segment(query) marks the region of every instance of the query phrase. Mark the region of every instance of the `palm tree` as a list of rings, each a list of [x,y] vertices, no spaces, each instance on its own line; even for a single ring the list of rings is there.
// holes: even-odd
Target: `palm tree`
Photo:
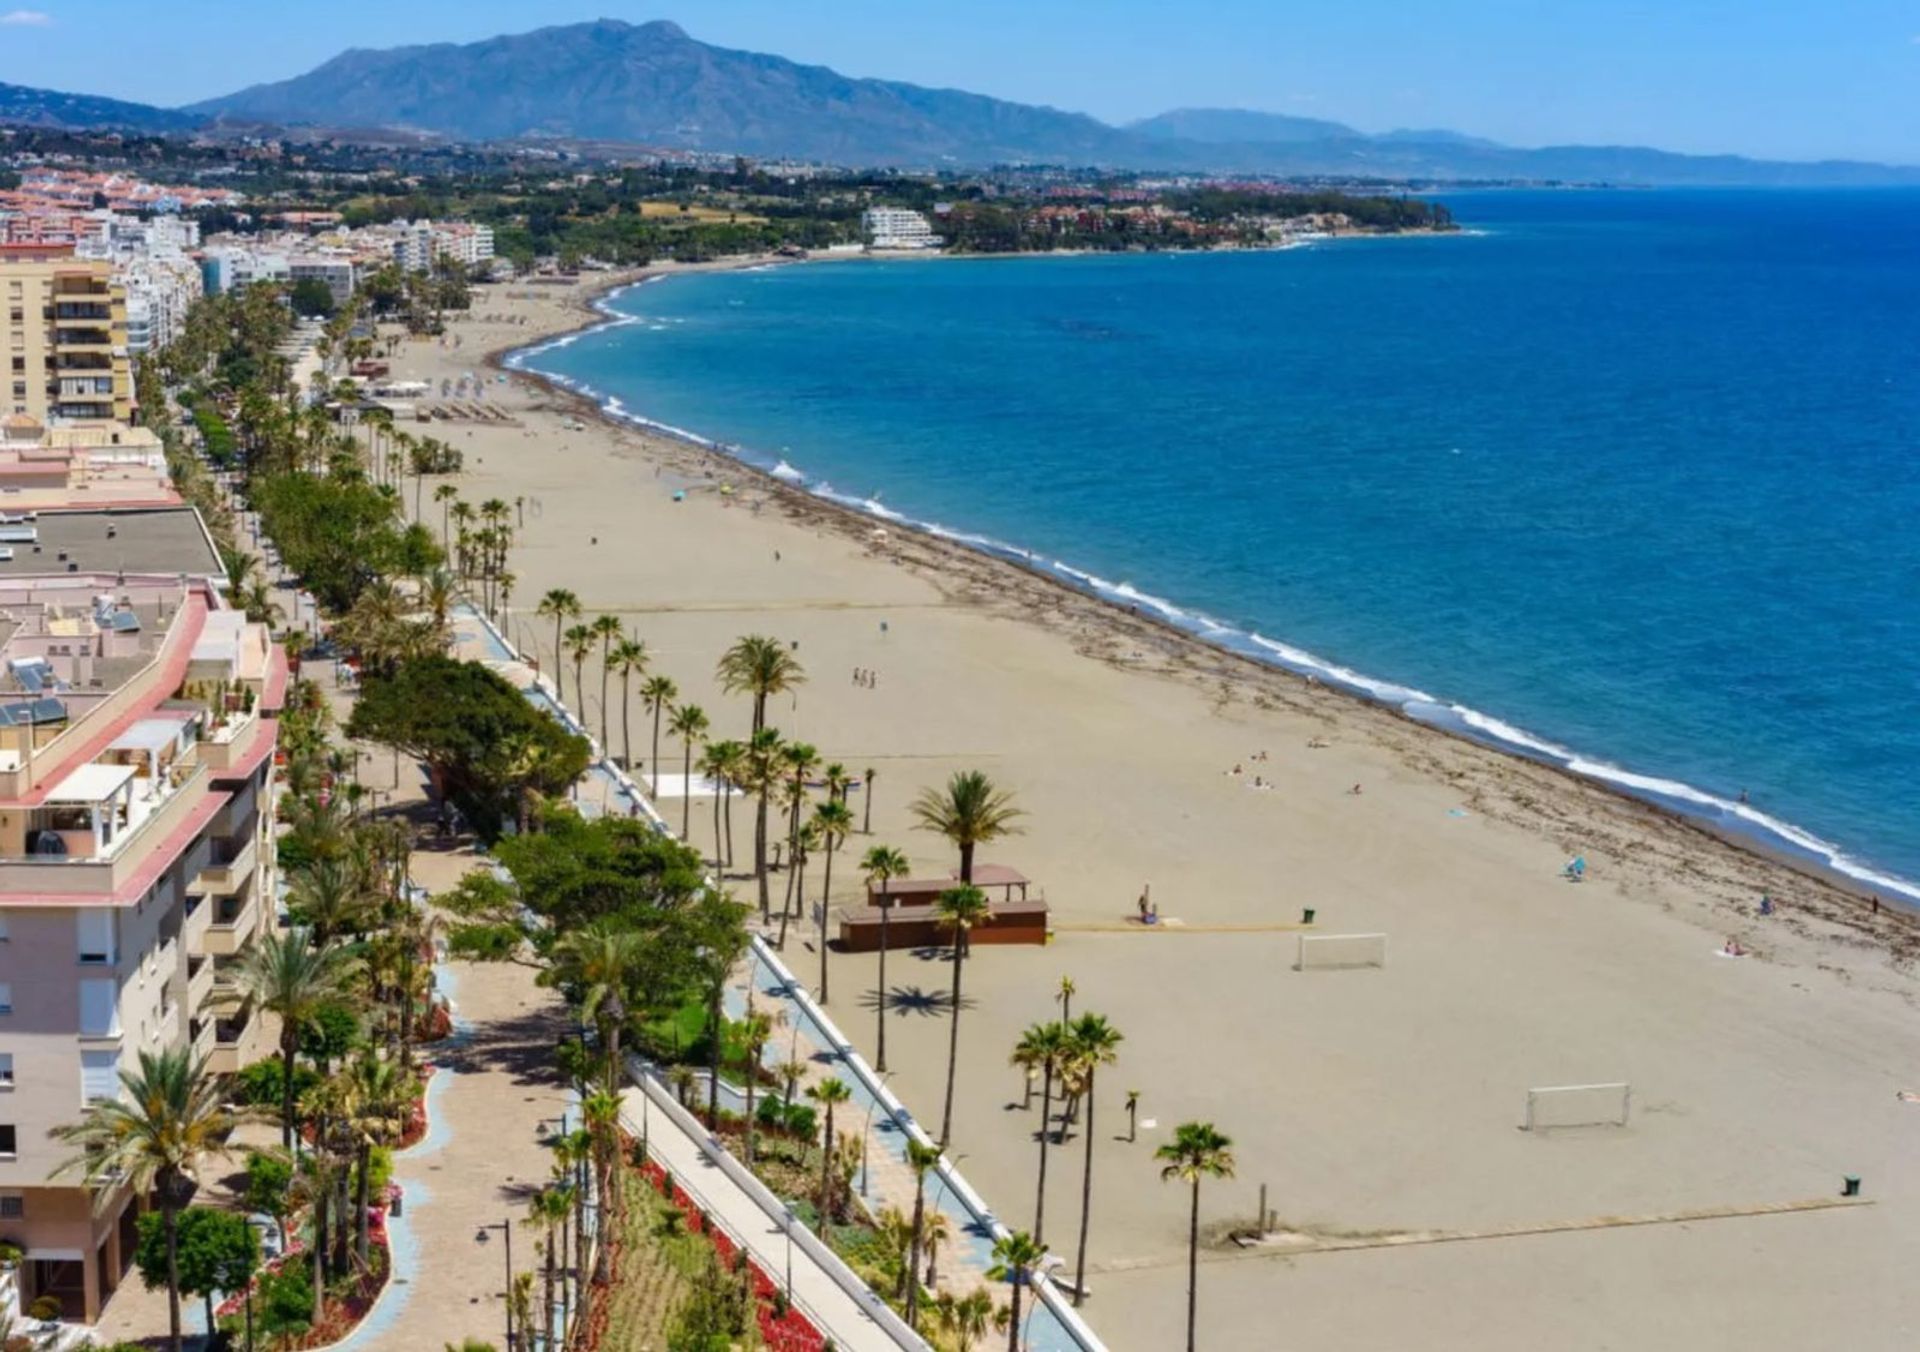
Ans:
[[[1056,1076],[1060,1071],[1069,1048],[1070,1041],[1067,1026],[1057,1021],[1031,1025],[1023,1034],[1011,1054],[1010,1061],[1030,1072],[1037,1069],[1042,1077],[1042,1113],[1038,1135],[1039,1147],[1034,1234],[1037,1240],[1044,1237],[1044,1209],[1047,1161],[1052,1121],[1052,1094]]]
[[[819,765],[819,753],[813,745],[802,742],[787,742],[780,748],[781,772],[785,777],[784,800],[788,809],[788,845],[790,854],[796,852],[802,824],[802,809],[810,801],[806,783]],[[794,891],[793,881],[790,875],[786,901],[786,909],[791,909]]]
[[[631,683],[633,677],[645,671],[650,657],[643,641],[624,637],[613,646],[608,659],[612,667],[620,676],[622,684],[623,759],[625,768],[630,775],[633,768],[630,731]]]
[[[737,742],[722,740],[708,742],[703,750],[697,766],[703,776],[714,784],[713,807],[714,860],[716,870],[724,873],[726,864],[722,820],[728,793],[727,776],[739,746]]]
[[[731,807],[735,789],[742,787],[742,779],[747,773],[749,747],[745,742],[729,739],[720,743],[720,786],[723,791],[715,796],[723,811],[725,848],[725,869],[732,869],[734,862],[734,854]]]
[[[443,505],[443,552],[451,554],[451,540],[448,516],[449,504],[458,497],[458,489],[451,483],[442,483],[435,488],[434,501]]]
[[[741,1037],[744,1054],[743,1074],[746,1084],[746,1105],[744,1125],[745,1158],[750,1166],[754,1160],[754,1100],[759,1076],[764,1068],[764,1051],[772,1035],[773,1023],[772,1018],[756,1011],[750,994],[746,1016],[741,1026]]]
[[[565,1233],[574,1205],[574,1189],[568,1184],[554,1181],[534,1195],[529,1204],[529,1221],[544,1230],[544,1297],[541,1322],[543,1347],[554,1347],[554,1328],[555,1288],[557,1267],[555,1251],[560,1237]]]
[[[862,778],[863,798],[863,814],[862,835],[871,835],[871,813],[873,802],[873,787],[878,771],[870,766],[864,769]]]
[[[952,1226],[943,1212],[936,1211],[927,1217],[923,1229],[923,1247],[926,1255],[925,1284],[930,1289],[937,1289],[937,1250],[952,1237]]]
[[[576,698],[579,705],[578,714],[581,727],[584,733],[588,712],[585,702],[584,664],[593,649],[596,636],[592,626],[585,624],[576,624],[567,628],[563,636],[566,646],[566,653],[574,665],[576,681]]]
[[[367,889],[362,873],[347,860],[318,857],[293,875],[287,898],[290,911],[311,929],[314,942],[324,944],[344,934],[362,932],[376,897]]]
[[[992,1252],[996,1264],[988,1271],[988,1279],[1008,1281],[1011,1287],[1011,1307],[1009,1323],[1009,1352],[1019,1352],[1020,1316],[1023,1288],[1030,1284],[1032,1277],[1047,1254],[1047,1246],[1025,1232],[1014,1231],[997,1241]]]
[[[1061,1021],[1065,1023],[1072,1023],[1071,1006],[1072,996],[1078,991],[1075,983],[1070,975],[1063,975],[1060,979],[1058,989],[1058,997],[1062,1006]]]
[[[940,1143],[943,1150],[951,1138],[951,1124],[957,1066],[958,1033],[961,1009],[962,963],[968,949],[968,933],[973,926],[990,921],[990,913],[986,897],[980,890],[968,884],[942,891],[935,905],[935,918],[940,925],[953,931],[950,1050]]]
[[[598,1215],[603,1225],[619,1213],[618,1172],[615,1165],[619,1150],[620,1099],[617,1093],[603,1090],[588,1097],[582,1104],[583,1114],[592,1137],[595,1172],[595,1192],[599,1205]],[[596,1247],[594,1283],[603,1286],[610,1280],[610,1244],[602,1243]]]
[[[820,1001],[823,1006],[828,1003],[827,927],[831,896],[831,874],[834,855],[853,828],[853,815],[844,803],[830,799],[816,807],[812,823],[815,827],[825,854],[824,877],[820,900],[819,950],[820,954]]]
[[[982,771],[955,772],[944,790],[924,789],[910,807],[919,828],[941,834],[959,849],[960,882],[971,886],[975,847],[1021,831],[1014,823],[1024,812],[1012,804],[1011,792],[997,788]]]
[[[1008,1313],[996,1305],[990,1293],[983,1289],[976,1289],[963,1296],[943,1294],[936,1300],[936,1316],[941,1327],[953,1337],[957,1352],[971,1352],[976,1342],[991,1329],[1001,1327]]]
[[[796,688],[806,680],[804,669],[789,649],[773,638],[764,636],[746,636],[736,641],[717,663],[716,674],[724,691],[729,694],[750,693],[753,701],[751,730],[758,733],[765,725],[765,709],[769,696]]]
[[[555,945],[551,981],[575,992],[580,1016],[595,1023],[605,1055],[605,1079],[610,1084],[619,1083],[619,1051],[621,1030],[625,1020],[626,1001],[646,952],[646,935],[610,917],[601,917],[583,928],[566,935]]]
[[[916,1328],[920,1286],[919,1269],[922,1236],[925,1222],[925,1181],[927,1173],[939,1164],[942,1153],[937,1147],[924,1144],[910,1135],[906,1145],[906,1161],[916,1177],[915,1203],[912,1217],[910,1246],[905,1276],[906,1317],[910,1326]]]
[[[821,1225],[823,1229],[834,1213],[831,1167],[834,1153],[835,1111],[837,1105],[847,1102],[851,1096],[851,1090],[845,1082],[836,1077],[829,1077],[806,1090],[807,1097],[824,1106],[825,1112],[820,1202]]]
[[[358,964],[341,948],[319,942],[304,928],[297,927],[261,936],[242,958],[235,971],[237,988],[258,1007],[279,1017],[280,1023],[279,1049],[282,1060],[282,1148],[293,1149],[295,1064],[302,1030],[324,1007],[348,997]]]
[[[770,901],[767,878],[767,821],[770,796],[781,781],[780,762],[783,744],[777,729],[761,728],[753,733],[746,752],[743,777],[736,781],[757,798],[754,845],[755,873],[763,925],[770,922]]]
[[[1189,1272],[1186,1347],[1193,1352],[1196,1346],[1197,1299],[1197,1264],[1200,1184],[1203,1177],[1230,1178],[1234,1175],[1235,1162],[1230,1150],[1232,1142],[1210,1123],[1190,1122],[1176,1127],[1173,1141],[1156,1149],[1155,1158],[1164,1161],[1161,1173],[1162,1181],[1177,1179],[1191,1186],[1191,1207],[1189,1233]]]
[[[204,1059],[194,1060],[185,1047],[159,1052],[139,1051],[137,1073],[121,1072],[122,1094],[93,1101],[80,1121],[52,1129],[51,1136],[74,1147],[77,1153],[56,1168],[55,1176],[77,1172],[88,1186],[105,1192],[123,1181],[139,1194],[155,1193],[162,1213],[168,1271],[169,1347],[175,1352],[182,1348],[177,1217],[203,1158],[227,1156],[226,1140],[236,1120],[224,1107],[223,1082],[208,1074]]]
[[[803,908],[806,869],[814,850],[819,844],[819,834],[812,821],[803,824],[793,840],[789,866],[789,893],[783,908],[775,947],[783,951],[789,920]]]
[[[886,962],[889,939],[890,896],[888,888],[893,878],[904,876],[910,865],[900,850],[884,845],[869,848],[860,865],[870,889],[877,883],[880,889],[879,904],[881,915],[878,981],[876,1055],[876,1071],[883,1073],[887,1070],[885,1043],[888,996],[886,982]]]
[[[618,617],[603,612],[588,626],[600,642],[601,674],[601,692],[600,741],[604,752],[609,749],[608,730],[609,703],[608,698],[608,681],[611,670],[610,659],[613,641],[617,637],[624,639],[624,628]]]
[[[370,1237],[369,1211],[372,1152],[376,1146],[386,1145],[404,1135],[417,1086],[394,1061],[369,1053],[361,1055],[347,1071],[341,1105],[343,1125],[355,1144],[358,1187],[355,1250],[362,1267],[368,1262]]]
[[[653,723],[651,774],[651,795],[658,798],[659,750],[662,714],[670,710],[678,696],[677,686],[670,677],[657,675],[648,679],[643,685],[641,694],[644,708],[651,714]]]
[[[698,705],[685,705],[675,708],[669,723],[669,732],[683,740],[683,779],[690,785],[694,742],[705,737],[710,725],[707,716]],[[690,820],[692,796],[689,792],[683,794],[683,813],[682,840],[690,839]]]
[[[1088,1119],[1085,1128],[1081,1215],[1077,1246],[1075,1289],[1073,1299],[1076,1307],[1082,1303],[1086,1286],[1086,1256],[1090,1219],[1095,1131],[1095,1079],[1098,1068],[1115,1062],[1123,1035],[1100,1014],[1085,1013],[1069,1026],[1070,1052],[1079,1089],[1084,1098]]]
[[[569,589],[558,588],[547,591],[536,608],[536,615],[553,619],[555,627],[554,660],[554,675],[557,696],[564,702],[564,692],[561,688],[563,627],[566,621],[578,617],[582,612],[582,606],[576,594]]]

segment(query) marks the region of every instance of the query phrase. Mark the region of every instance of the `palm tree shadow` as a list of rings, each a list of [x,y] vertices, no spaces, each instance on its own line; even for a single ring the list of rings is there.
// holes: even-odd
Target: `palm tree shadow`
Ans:
[[[942,990],[930,991],[918,986],[893,986],[886,995],[886,1007],[902,1018],[912,1015],[927,1017],[943,1016],[951,1012],[953,1002],[949,991]],[[860,1002],[864,1008],[871,1011],[880,1009],[880,992],[875,988],[861,993]],[[964,1010],[975,1007],[974,997],[963,995],[959,1007]]]

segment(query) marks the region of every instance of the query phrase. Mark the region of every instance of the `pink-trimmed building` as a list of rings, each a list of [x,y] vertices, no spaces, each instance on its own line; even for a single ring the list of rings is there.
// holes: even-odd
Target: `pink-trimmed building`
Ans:
[[[126,1188],[103,1196],[51,1174],[69,1152],[48,1131],[80,1117],[89,1101],[121,1092],[119,1073],[136,1065],[139,1052],[187,1045],[220,1072],[233,1072],[271,1049],[263,1018],[236,998],[232,968],[256,933],[275,922],[273,753],[288,682],[285,658],[265,628],[226,606],[206,569],[189,567],[177,522],[148,521],[125,534],[127,552],[155,555],[155,570],[20,571],[0,563],[0,1237],[26,1251],[18,1275],[24,1300],[54,1294],[72,1317],[92,1319],[129,1269],[140,1202]],[[104,525],[144,514],[69,513],[60,530],[109,549]]]

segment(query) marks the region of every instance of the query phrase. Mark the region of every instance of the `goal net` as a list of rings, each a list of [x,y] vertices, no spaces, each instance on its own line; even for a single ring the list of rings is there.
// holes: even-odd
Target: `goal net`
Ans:
[[[1626,1126],[1630,1114],[1631,1092],[1627,1082],[1530,1088],[1527,1093],[1525,1129],[1530,1131],[1557,1128],[1606,1125]]]
[[[1383,933],[1366,934],[1322,935],[1300,934],[1296,970],[1366,967],[1384,967],[1386,962],[1387,935]]]

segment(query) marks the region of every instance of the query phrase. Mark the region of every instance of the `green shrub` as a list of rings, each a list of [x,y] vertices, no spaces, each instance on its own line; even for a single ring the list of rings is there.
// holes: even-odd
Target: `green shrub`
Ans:
[[[268,1275],[261,1280],[255,1303],[256,1315],[261,1331],[272,1334],[297,1332],[311,1326],[313,1290],[307,1262],[294,1260],[276,1273]]]
[[[234,1076],[232,1086],[235,1097],[241,1102],[253,1106],[279,1107],[282,1101],[283,1069],[279,1058],[271,1057],[244,1068]],[[296,1099],[321,1081],[319,1073],[310,1066],[295,1064],[294,1087]]]

